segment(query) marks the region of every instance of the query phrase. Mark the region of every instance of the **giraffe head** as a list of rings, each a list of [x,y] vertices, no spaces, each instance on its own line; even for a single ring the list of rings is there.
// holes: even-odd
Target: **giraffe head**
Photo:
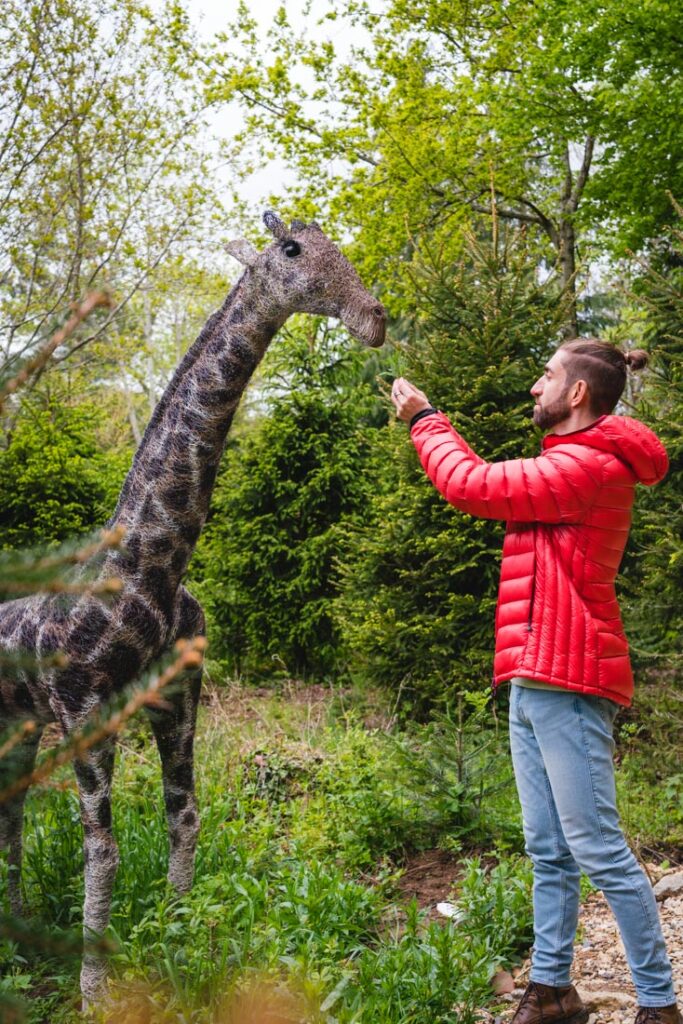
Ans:
[[[262,218],[276,240],[260,254],[252,244],[243,239],[230,242],[227,250],[247,267],[250,275],[271,305],[275,305],[286,316],[300,312],[339,318],[352,335],[368,346],[379,347],[385,341],[386,315],[384,308],[365,288],[352,264],[327,237],[315,222],[307,224],[295,219],[288,228],[272,211],[267,211]]]

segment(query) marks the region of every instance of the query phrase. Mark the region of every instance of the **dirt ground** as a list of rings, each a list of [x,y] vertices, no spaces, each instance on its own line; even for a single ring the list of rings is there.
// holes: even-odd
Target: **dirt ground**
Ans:
[[[591,1014],[588,1024],[633,1024],[637,1009],[636,997],[615,920],[602,893],[591,893],[581,909],[572,980]],[[683,894],[667,898],[658,904],[661,920],[674,975],[674,986],[678,996],[679,1007],[683,1001]],[[527,979],[529,964],[528,960],[516,975],[514,991],[501,999],[511,1007],[498,1015],[502,1023],[510,1020]]]

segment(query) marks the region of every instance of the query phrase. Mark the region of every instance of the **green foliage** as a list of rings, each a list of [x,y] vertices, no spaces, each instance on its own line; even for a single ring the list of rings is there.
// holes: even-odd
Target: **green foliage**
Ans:
[[[209,225],[209,199],[214,219],[220,206],[210,187],[209,161],[197,143],[201,106],[177,51],[186,37],[181,25],[176,26],[174,47],[166,35],[173,18],[170,8],[154,13],[140,0],[49,0],[36,4],[5,0],[0,28],[0,73],[3,83],[3,102],[0,111],[0,257],[3,269],[0,284],[0,376],[15,373],[25,358],[68,318],[70,302],[82,299],[86,291],[108,285],[116,296],[115,310],[99,314],[76,332],[65,348],[78,352],[105,328],[133,295],[149,281],[164,258],[200,239],[205,250]]]
[[[447,238],[459,232],[495,191],[501,216],[533,227],[548,259],[559,262],[568,286],[580,242],[590,244],[594,254],[641,246],[672,219],[664,189],[683,192],[680,77],[682,61],[676,5],[664,0],[643,4],[633,0],[544,0],[518,0],[512,17],[505,5],[466,0],[337,0],[322,17],[317,31],[298,31],[283,12],[264,37],[245,3],[233,25],[216,40],[206,74],[207,97],[213,102],[238,100],[249,111],[241,144],[295,168],[301,182],[296,208],[324,210],[330,219],[354,230],[363,225],[356,254],[369,272],[389,285],[402,259],[410,260],[415,238]],[[335,42],[342,30],[361,32],[364,44],[347,54]],[[395,311],[401,304],[392,291],[387,296]],[[244,44],[237,54],[232,43],[236,36]]]
[[[104,523],[113,509],[116,495],[127,466],[128,457],[114,452],[106,454],[98,446],[97,429],[102,417],[93,405],[69,406],[58,399],[38,397],[23,404],[17,421],[9,436],[7,448],[0,451],[0,488],[4,496],[0,513],[0,546],[18,547],[44,544],[87,532]]]
[[[503,524],[463,515],[447,505],[425,478],[403,424],[396,424],[379,435],[373,458],[376,487],[362,524],[347,527],[349,553],[342,568],[344,587],[337,604],[340,626],[355,670],[395,690],[406,711],[451,698],[455,690],[480,688],[490,677],[494,619]],[[433,404],[448,413],[477,453],[492,460],[532,454],[535,446],[529,426],[531,403],[528,392],[556,335],[563,312],[552,279],[539,286],[534,276],[534,258],[524,234],[510,230],[487,242],[471,238],[460,260],[454,265],[426,251],[415,289],[414,341],[404,345],[396,369],[425,391]]]
[[[523,849],[520,817],[513,813],[510,804],[514,789],[513,772],[506,740],[502,741],[497,715],[493,714],[488,694],[482,691],[468,692],[458,692],[453,708],[448,705],[443,713],[435,712],[426,725],[414,733],[406,731],[396,737],[398,763],[397,778],[410,780],[408,791],[415,805],[420,806],[419,829],[405,830],[416,845],[426,844],[437,839],[448,849],[459,849],[463,845],[488,844],[494,835],[500,847]]]
[[[462,882],[458,906],[462,909],[465,927],[480,937],[485,937],[496,951],[501,961],[509,961],[523,952],[530,944],[533,938],[533,928],[530,901],[532,874],[531,864],[526,860],[503,860],[489,871],[476,858],[468,863]]]
[[[666,447],[670,462],[668,475],[662,483],[653,488],[641,489],[635,509],[632,538],[623,573],[626,595],[626,623],[635,646],[639,663],[679,679],[683,654],[683,610],[681,599],[683,588],[683,269],[683,231],[680,227],[672,230],[638,286],[636,300],[645,313],[644,336],[652,357],[652,364],[639,395],[635,413],[654,429]]]
[[[654,668],[643,678],[639,679],[632,707],[619,713],[616,736],[618,746],[619,770],[617,774],[618,804],[625,829],[636,848],[673,854],[673,859],[677,861],[683,838],[683,777],[681,773],[680,754],[683,737],[683,699],[677,682],[676,665],[662,672],[661,659],[656,659]]]
[[[325,672],[334,666],[337,654],[337,632],[332,615],[333,591],[338,575],[334,560],[340,557],[340,523],[363,516],[369,483],[363,471],[369,456],[373,400],[368,385],[363,383],[363,356],[353,352],[342,354],[336,335],[324,335],[312,343],[302,332],[277,342],[278,350],[270,364],[266,413],[227,450],[214,497],[211,520],[203,538],[193,570],[201,585],[194,587],[209,609],[214,649],[238,671],[267,672],[282,666],[290,673]]]

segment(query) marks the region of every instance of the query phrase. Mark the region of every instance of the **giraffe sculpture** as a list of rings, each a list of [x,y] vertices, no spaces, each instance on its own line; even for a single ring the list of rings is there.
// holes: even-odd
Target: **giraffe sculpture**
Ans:
[[[80,726],[92,711],[112,698],[179,638],[191,638],[204,633],[202,608],[181,583],[207,514],[216,473],[234,413],[247,383],[275,333],[295,311],[340,318],[350,332],[369,347],[383,344],[386,312],[365,288],[355,270],[317,225],[294,220],[289,228],[270,210],[263,219],[275,239],[261,254],[245,239],[232,242],[227,248],[246,268],[221,308],[210,317],[177,369],[154,412],[125,481],[110,526],[125,527],[125,549],[106,553],[94,570],[98,579],[120,578],[124,587],[113,604],[94,597],[36,596],[0,605],[0,650],[28,652],[42,658],[61,650],[68,658],[68,667],[0,674],[0,728],[31,718],[38,727],[14,748],[11,762],[0,765],[0,782],[32,771],[43,725],[56,719],[67,733]],[[169,838],[169,880],[180,893],[191,887],[199,822],[194,794],[193,744],[201,675],[200,670],[169,696],[163,709],[148,709],[160,755]],[[109,922],[112,891],[119,858],[111,824],[111,789],[115,743],[109,739],[74,762],[84,831],[85,891],[83,922],[85,936],[101,936]],[[0,805],[0,847],[9,847],[9,893],[12,912],[19,913],[23,793]],[[81,969],[81,988],[86,1006],[101,994],[106,978],[106,961],[86,948]]]

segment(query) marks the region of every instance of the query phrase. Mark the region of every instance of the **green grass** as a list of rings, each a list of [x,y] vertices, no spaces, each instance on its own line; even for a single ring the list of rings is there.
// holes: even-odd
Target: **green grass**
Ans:
[[[299,1007],[297,1020],[344,1024],[467,1022],[490,997],[489,980],[496,968],[519,957],[530,942],[529,868],[519,856],[520,830],[505,748],[475,720],[447,719],[394,736],[367,727],[339,693],[308,704],[295,694],[251,696],[235,687],[201,711],[197,750],[197,780],[202,819],[194,890],[178,899],[165,882],[167,849],[158,758],[142,724],[124,737],[119,754],[114,792],[114,827],[122,856],[113,900],[111,934],[118,948],[111,960],[115,997],[137,1008],[131,1020],[222,1023],[231,1020],[225,1001],[251,985],[285,987]],[[83,893],[80,825],[75,789],[46,788],[29,795],[25,839],[25,890],[34,918],[44,928],[78,928]],[[0,947],[1,992],[30,997],[25,1020],[71,1024],[77,1020],[79,958],[55,958],[5,942]],[[485,868],[476,857],[462,860],[461,922],[433,921],[414,904],[404,904],[397,884],[402,864],[410,852],[439,845],[461,850],[497,844],[504,852],[497,867]],[[485,797],[480,779],[486,775],[497,780]]]
[[[473,696],[428,724],[386,730],[391,715],[371,693],[356,695],[339,689],[252,691],[234,686],[218,692],[201,708],[197,747],[197,781],[202,820],[194,889],[179,899],[166,884],[167,847],[158,757],[142,721],[122,738],[115,781],[114,826],[121,853],[112,911],[112,993],[118,1003],[111,1020],[157,1023],[236,1024],[244,1019],[230,1010],[236,996],[252,990],[297,1008],[279,1019],[336,1024],[467,1024],[491,997],[489,982],[494,971],[524,955],[531,941],[530,869],[523,857],[520,819],[505,737],[492,729],[490,712]],[[24,883],[38,937],[30,944],[0,943],[0,998],[22,998],[27,1023],[73,1024],[77,1021],[79,953],[46,955],[39,937],[61,929],[78,934],[83,894],[81,835],[77,796],[67,771],[49,787],[31,793],[27,802]],[[645,689],[640,710],[623,715],[618,727],[620,808],[628,837],[644,851],[668,852],[683,840],[683,776],[678,769],[679,727],[658,693]],[[457,900],[462,916],[457,922],[436,920],[401,897],[400,873],[411,853],[439,846],[461,857]],[[5,881],[0,861],[0,903]]]

